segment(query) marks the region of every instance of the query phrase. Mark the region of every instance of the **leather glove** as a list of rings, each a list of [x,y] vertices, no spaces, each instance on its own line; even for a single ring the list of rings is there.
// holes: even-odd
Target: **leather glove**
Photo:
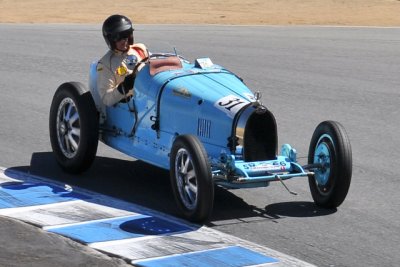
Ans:
[[[128,91],[132,89],[133,89],[134,84],[135,74],[133,73],[128,75],[127,75],[124,80],[123,84],[126,91]]]
[[[121,84],[118,85],[117,89],[122,95],[126,95],[131,91],[132,91],[134,83],[135,76],[132,72],[132,74],[126,76],[124,80]]]

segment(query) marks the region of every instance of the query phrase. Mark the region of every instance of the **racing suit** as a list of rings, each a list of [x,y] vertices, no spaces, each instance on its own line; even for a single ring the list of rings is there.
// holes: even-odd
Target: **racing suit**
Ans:
[[[135,70],[138,71],[141,66],[136,66],[139,62],[149,56],[146,46],[143,44],[132,44],[127,52],[122,52],[114,50],[110,50],[99,60],[97,67],[97,86],[100,97],[104,105],[111,106],[125,98],[133,95],[133,90],[130,88],[122,89],[117,87],[122,85],[126,77],[134,72]]]

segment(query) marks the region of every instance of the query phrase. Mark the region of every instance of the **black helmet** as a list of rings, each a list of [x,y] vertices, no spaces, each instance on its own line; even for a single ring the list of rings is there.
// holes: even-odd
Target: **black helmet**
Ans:
[[[134,43],[133,36],[133,26],[131,20],[125,16],[121,15],[112,15],[106,19],[103,24],[102,29],[103,36],[108,46],[111,50],[115,50],[115,42],[123,38],[127,38],[128,36],[130,46]]]

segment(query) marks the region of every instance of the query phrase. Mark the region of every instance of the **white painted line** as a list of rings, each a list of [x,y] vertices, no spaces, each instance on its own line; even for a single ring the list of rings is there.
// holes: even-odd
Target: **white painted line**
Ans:
[[[69,201],[54,203],[39,205],[20,207],[6,208],[0,209],[0,215],[10,216],[10,215],[14,216],[14,214],[23,213],[30,212],[28,211],[40,210],[56,208],[65,207],[63,206],[73,205],[77,203],[82,203],[85,201],[81,200],[72,200],[74,201]]]
[[[7,183],[18,183],[22,182],[22,181],[15,179],[12,178],[7,176],[4,174],[4,170],[0,167],[0,184]]]
[[[36,222],[40,221],[42,227],[53,227],[69,225],[87,221],[91,221],[103,219],[107,219],[119,217],[128,216],[139,215],[133,212],[100,205],[98,204],[83,201],[81,202],[77,202],[75,206],[72,202],[69,206],[64,207],[62,211],[55,209],[41,209],[35,210],[35,212],[31,214],[21,214],[21,216],[14,214],[13,216],[17,218],[23,218],[27,221],[27,218],[33,218]]]
[[[90,247],[101,250],[106,249],[110,247],[122,246],[126,244],[130,244],[133,242],[143,242],[149,239],[153,239],[158,237],[156,236],[145,236],[141,237],[133,238],[117,240],[100,242],[90,243],[87,245]]]

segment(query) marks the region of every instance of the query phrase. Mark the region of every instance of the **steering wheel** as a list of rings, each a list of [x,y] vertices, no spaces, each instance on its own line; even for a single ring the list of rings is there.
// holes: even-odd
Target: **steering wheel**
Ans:
[[[146,57],[142,59],[138,62],[136,64],[133,70],[133,74],[134,72],[135,76],[138,69],[141,65],[141,64],[145,64],[149,59],[151,57],[148,57],[150,56]]]

